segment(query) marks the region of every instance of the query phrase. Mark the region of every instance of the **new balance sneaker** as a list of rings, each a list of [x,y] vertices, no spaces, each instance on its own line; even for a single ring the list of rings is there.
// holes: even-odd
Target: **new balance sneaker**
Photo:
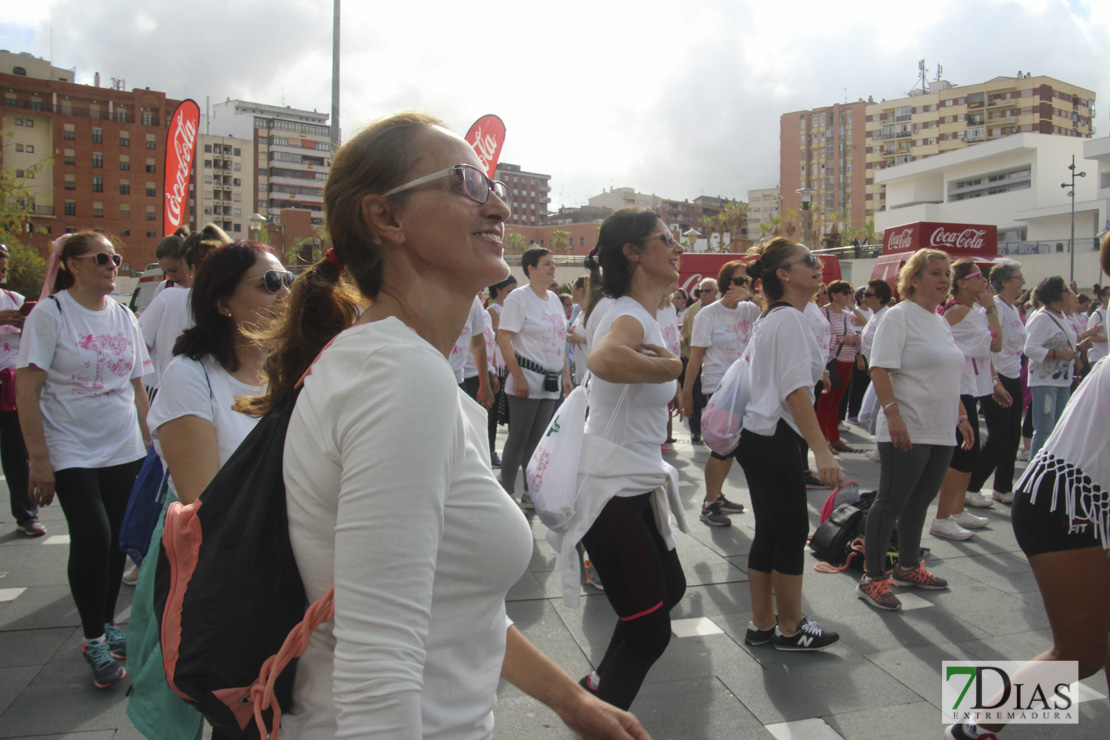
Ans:
[[[964,495],[964,501],[965,505],[977,508],[988,508],[993,506],[993,502],[978,492],[972,491],[967,491]]]
[[[805,479],[806,487],[815,489],[830,488],[830,487],[826,485],[811,471],[807,470],[805,473]]]
[[[105,636],[109,645],[111,656],[119,660],[126,660],[127,654],[127,640],[126,635],[123,630],[114,623],[105,623]]]
[[[1012,505],[1014,495],[1013,492],[1005,492],[993,491],[992,496],[993,500],[1006,505]]]
[[[722,494],[715,500],[720,506],[721,511],[727,513],[743,513],[746,511],[744,505],[740,503],[730,501]]]
[[[753,622],[749,622],[744,639],[745,644],[752,646],[758,646],[774,642],[776,626],[761,630]]]
[[[786,651],[818,651],[823,650],[836,643],[839,639],[838,633],[823,630],[817,622],[804,616],[795,634],[784,635],[777,625],[775,629],[774,646],[777,650]]]
[[[879,609],[894,611],[901,609],[902,604],[892,592],[892,581],[888,579],[873,579],[865,577],[856,587],[856,596],[870,605]]]
[[[982,729],[973,723],[966,723],[962,722],[946,728],[944,737],[948,740],[998,740],[997,735]]]
[[[91,668],[93,675],[93,684],[99,688],[107,688],[121,680],[126,676],[126,672],[122,664],[112,657],[109,642],[105,639],[91,644],[86,643],[83,647],[83,655],[85,660]]]
[[[583,567],[584,577],[587,584],[600,591],[604,591],[604,587],[595,567],[593,566],[591,561],[588,558],[583,561]]]
[[[904,571],[896,565],[892,573],[892,580],[895,585],[908,587],[910,586],[928,590],[941,590],[949,587],[946,579],[935,576],[926,569],[922,561],[915,569]]]
[[[731,525],[731,520],[722,512],[719,502],[715,501],[711,503],[703,503],[700,517],[701,521],[711,526],[715,526],[726,527]]]
[[[965,529],[980,529],[986,527],[991,520],[987,517],[982,517],[972,514],[966,510],[950,517],[954,522]]]
[[[959,525],[952,517],[942,519],[935,518],[930,525],[929,531],[931,535],[947,539],[958,540],[966,540],[972,537],[973,533]]]
[[[37,518],[32,518],[17,523],[16,530],[22,534],[29,537],[36,537],[45,535],[47,531],[45,527],[41,524]]]

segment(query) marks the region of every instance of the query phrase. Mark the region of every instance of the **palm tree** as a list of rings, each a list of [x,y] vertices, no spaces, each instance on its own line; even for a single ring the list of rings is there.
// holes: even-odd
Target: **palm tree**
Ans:
[[[742,242],[747,236],[748,219],[747,219],[748,203],[741,201],[725,204],[723,209],[718,218],[730,234],[730,251],[739,252]]]
[[[504,252],[512,254],[523,254],[528,245],[526,239],[520,233],[512,232],[507,235],[504,245]]]
[[[561,255],[565,255],[569,253],[570,233],[563,230],[556,230],[552,232],[550,243],[551,250],[554,254]]]

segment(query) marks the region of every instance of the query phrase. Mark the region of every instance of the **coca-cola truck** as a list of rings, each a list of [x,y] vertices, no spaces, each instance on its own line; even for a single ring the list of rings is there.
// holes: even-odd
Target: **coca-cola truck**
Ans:
[[[871,279],[882,279],[890,283],[897,296],[896,288],[898,271],[913,253],[922,248],[938,249],[946,252],[953,261],[963,258],[971,258],[984,265],[984,275],[997,260],[998,230],[996,225],[926,222],[917,222],[886,229],[884,233],[883,252],[874,266]]]

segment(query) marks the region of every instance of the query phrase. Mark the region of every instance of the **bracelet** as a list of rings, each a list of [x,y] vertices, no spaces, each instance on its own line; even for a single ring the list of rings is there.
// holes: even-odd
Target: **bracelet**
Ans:
[[[966,416],[959,416],[958,419],[958,423],[966,422],[968,421],[968,417]]]
[[[898,405],[898,401],[893,401],[881,407],[884,413],[885,413],[887,409],[891,407],[892,406]]]

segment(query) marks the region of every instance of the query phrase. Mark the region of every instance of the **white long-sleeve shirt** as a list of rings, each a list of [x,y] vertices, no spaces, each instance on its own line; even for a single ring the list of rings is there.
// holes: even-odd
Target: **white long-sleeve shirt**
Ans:
[[[1049,350],[1076,350],[1077,336],[1067,317],[1054,316],[1048,309],[1042,308],[1034,313],[1027,323],[1026,328],[1027,333],[1024,352],[1029,359],[1028,372],[1028,386],[1047,386],[1066,387],[1071,385],[1074,372],[1074,360],[1047,359]]]
[[[446,358],[397,319],[393,318],[347,329],[325,350],[308,375],[289,427],[283,455],[290,537],[309,603],[335,585],[335,619],[314,632],[297,668],[292,710],[283,718],[282,733],[301,740],[324,738],[488,738],[506,639],[505,595],[526,569],[532,548],[531,532],[523,515],[501,489],[490,468],[485,413],[458,388]]]

